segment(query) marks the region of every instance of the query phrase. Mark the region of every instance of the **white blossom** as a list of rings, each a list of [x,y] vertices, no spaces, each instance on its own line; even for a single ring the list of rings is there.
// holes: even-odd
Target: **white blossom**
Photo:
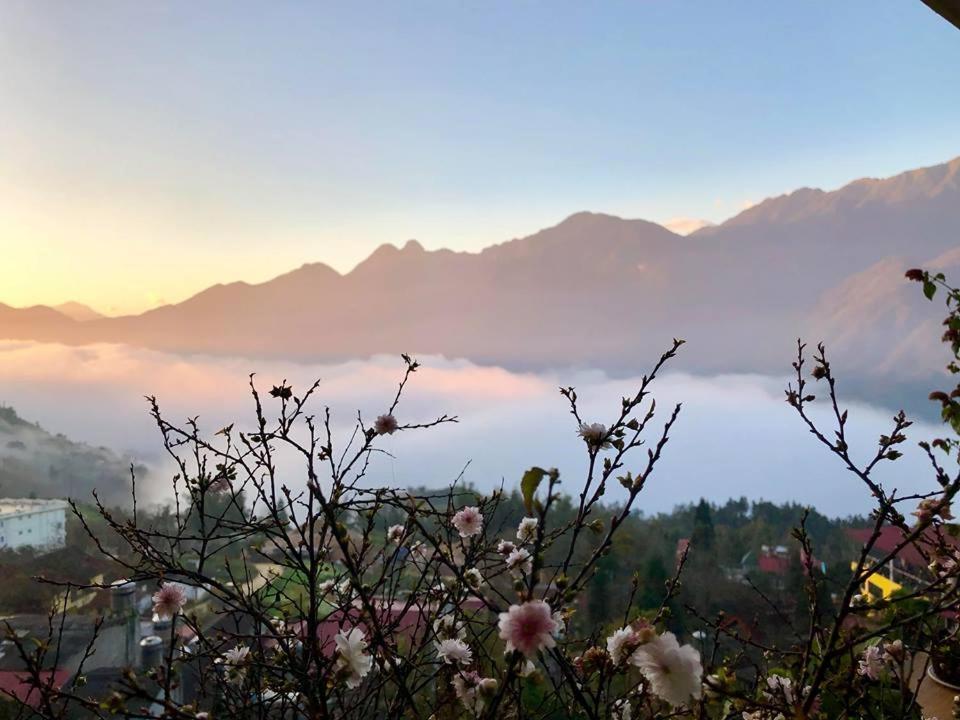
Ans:
[[[470,568],[464,572],[464,579],[471,588],[475,590],[480,588],[484,582],[482,575],[477,568]]]
[[[578,430],[578,434],[588,446],[594,449],[602,449],[610,447],[609,439],[605,439],[608,433],[606,426],[600,423],[595,423],[589,424],[585,423],[581,423]]]
[[[366,641],[362,629],[354,627],[347,634],[342,631],[335,636],[336,649],[338,656],[338,665],[347,671],[346,685],[350,688],[356,688],[371,670],[373,661],[372,657],[365,653],[366,647]]]
[[[631,720],[632,712],[631,702],[626,698],[621,698],[613,703],[611,710],[612,720]]]
[[[539,519],[532,517],[524,517],[519,524],[517,532],[517,538],[522,543],[532,542],[536,537],[537,528],[539,523]]]
[[[387,531],[387,537],[388,541],[399,544],[403,541],[406,531],[406,529],[404,525],[397,524],[389,527]]]
[[[458,638],[449,638],[435,642],[438,656],[447,664],[453,664],[468,665],[472,660],[472,651],[468,645],[462,640]]]
[[[691,698],[698,699],[702,691],[702,676],[703,672],[699,652],[690,645],[680,646],[673,633],[667,632],[640,646],[630,657],[630,662],[639,667],[654,693],[659,697],[675,707],[687,703]]]
[[[638,639],[634,630],[629,627],[624,627],[617,630],[607,638],[606,643],[607,651],[614,666],[618,666],[628,659],[638,644]]]

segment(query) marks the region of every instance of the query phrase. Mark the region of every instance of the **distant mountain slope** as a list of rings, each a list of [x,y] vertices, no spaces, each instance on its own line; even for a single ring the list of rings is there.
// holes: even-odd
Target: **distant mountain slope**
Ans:
[[[942,319],[947,314],[942,302],[931,303],[924,298],[916,284],[904,281],[904,272],[917,263],[909,263],[900,258],[885,258],[840,284],[823,295],[812,314],[811,323],[830,344],[833,354],[848,366],[869,375],[907,379],[927,378],[943,369],[949,359],[949,351],[939,343],[943,332]],[[960,247],[918,265],[931,270],[941,271],[960,282]]]
[[[95,319],[106,317],[86,305],[76,302],[71,301],[57,305],[52,307],[52,309],[78,322],[83,322]]]
[[[130,503],[130,460],[119,456],[106,448],[90,446],[72,441],[62,435],[54,435],[37,425],[21,419],[13,408],[0,405],[0,497],[28,497],[51,498],[73,497],[88,501],[94,488],[107,504],[124,505]],[[137,466],[138,477],[144,478],[147,469]]]
[[[581,212],[550,228],[473,253],[427,251],[414,240],[401,247],[384,245],[344,276],[322,264],[309,264],[265,283],[216,285],[179,304],[158,308],[137,316],[74,321],[48,309],[0,310],[0,336],[78,343],[121,342],[166,350],[334,360],[380,353],[436,353],[518,369],[585,365],[629,373],[645,366],[675,335],[691,341],[679,367],[701,372],[780,372],[789,367],[794,339],[801,333],[835,335],[847,344],[851,362],[897,375],[896,363],[875,365],[878,337],[861,347],[845,339],[865,324],[885,325],[888,313],[901,313],[897,306],[868,301],[881,281],[905,293],[898,269],[936,257],[960,245],[960,158],[947,163],[881,180],[859,180],[833,192],[805,189],[760,203],[717,227],[704,228],[685,238],[653,223]],[[866,268],[892,257],[879,270]]]
[[[14,339],[54,340],[60,338],[68,338],[71,333],[72,326],[77,325],[75,321],[63,314],[51,308],[44,306],[36,306],[24,308],[16,308],[0,303],[0,335],[7,338]]]
[[[801,188],[791,193],[768,199],[749,208],[721,224],[704,228],[697,231],[702,236],[716,235],[732,228],[754,225],[788,224],[817,218],[838,217],[860,210],[875,212],[882,208],[897,208],[914,210],[919,203],[927,207],[942,206],[948,211],[960,190],[960,156],[944,164],[908,171],[886,179],[864,178],[849,183],[836,191],[828,192],[819,189]]]

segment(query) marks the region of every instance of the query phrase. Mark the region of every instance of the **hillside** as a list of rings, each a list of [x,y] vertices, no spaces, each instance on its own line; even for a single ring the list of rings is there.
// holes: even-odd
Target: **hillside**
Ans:
[[[95,488],[103,501],[109,504],[126,505],[129,501],[130,475],[131,460],[119,456],[106,448],[92,446],[72,441],[60,434],[52,434],[40,427],[21,418],[12,407],[0,406],[0,497],[37,497],[42,498],[75,497],[88,501]],[[137,466],[138,477],[143,477],[147,471],[143,466]]]

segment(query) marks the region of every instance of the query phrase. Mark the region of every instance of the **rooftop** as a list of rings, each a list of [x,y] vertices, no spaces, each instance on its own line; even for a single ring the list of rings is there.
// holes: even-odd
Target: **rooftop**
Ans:
[[[0,517],[51,510],[57,510],[61,509],[66,510],[69,506],[66,501],[57,499],[29,499],[7,498],[0,498]]]

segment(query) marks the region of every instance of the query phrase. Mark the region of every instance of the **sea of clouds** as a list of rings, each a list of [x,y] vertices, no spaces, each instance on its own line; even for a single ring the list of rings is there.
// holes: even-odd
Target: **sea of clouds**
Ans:
[[[321,383],[312,405],[318,415],[329,405],[340,443],[347,441],[358,410],[368,422],[388,407],[404,370],[401,358],[381,357],[336,364],[313,364],[205,356],[182,356],[113,344],[81,347],[11,341],[0,343],[0,403],[11,405],[25,418],[74,439],[124,452],[152,467],[151,488],[155,498],[168,493],[172,465],[165,456],[144,396],[155,395],[166,417],[174,422],[198,415],[201,427],[211,433],[232,422],[239,429],[253,429],[253,404],[247,383],[251,372],[263,391],[285,379],[298,393],[319,378]],[[525,374],[435,356],[419,358],[424,367],[414,375],[396,414],[401,423],[428,421],[443,413],[459,416],[458,424],[385,437],[368,475],[370,484],[445,486],[460,475],[481,489],[515,485],[527,466],[559,467],[566,492],[577,492],[586,464],[584,448],[559,386],[576,386],[584,419],[607,423],[618,414],[621,396],[635,394],[639,379],[613,379],[600,372],[577,370]],[[810,435],[793,409],[784,402],[785,378],[745,375],[702,377],[667,372],[653,386],[659,416],[652,429],[656,434],[675,402],[684,405],[663,457],[638,506],[650,514],[705,497],[716,502],[737,497],[806,503],[833,517],[869,511],[870,496],[851,473]],[[935,437],[940,428],[919,422],[911,428],[903,459],[885,464],[877,478],[902,494],[931,489],[932,476],[916,441]],[[848,436],[856,456],[867,457],[879,435],[890,430],[892,410],[851,403]],[[284,468],[284,480],[294,487],[305,482],[299,465]],[[819,402],[814,415],[829,431],[830,411]],[[636,453],[634,470],[642,468],[646,452]],[[610,491],[614,498],[624,492],[617,486]],[[278,403],[266,398],[268,409]]]

